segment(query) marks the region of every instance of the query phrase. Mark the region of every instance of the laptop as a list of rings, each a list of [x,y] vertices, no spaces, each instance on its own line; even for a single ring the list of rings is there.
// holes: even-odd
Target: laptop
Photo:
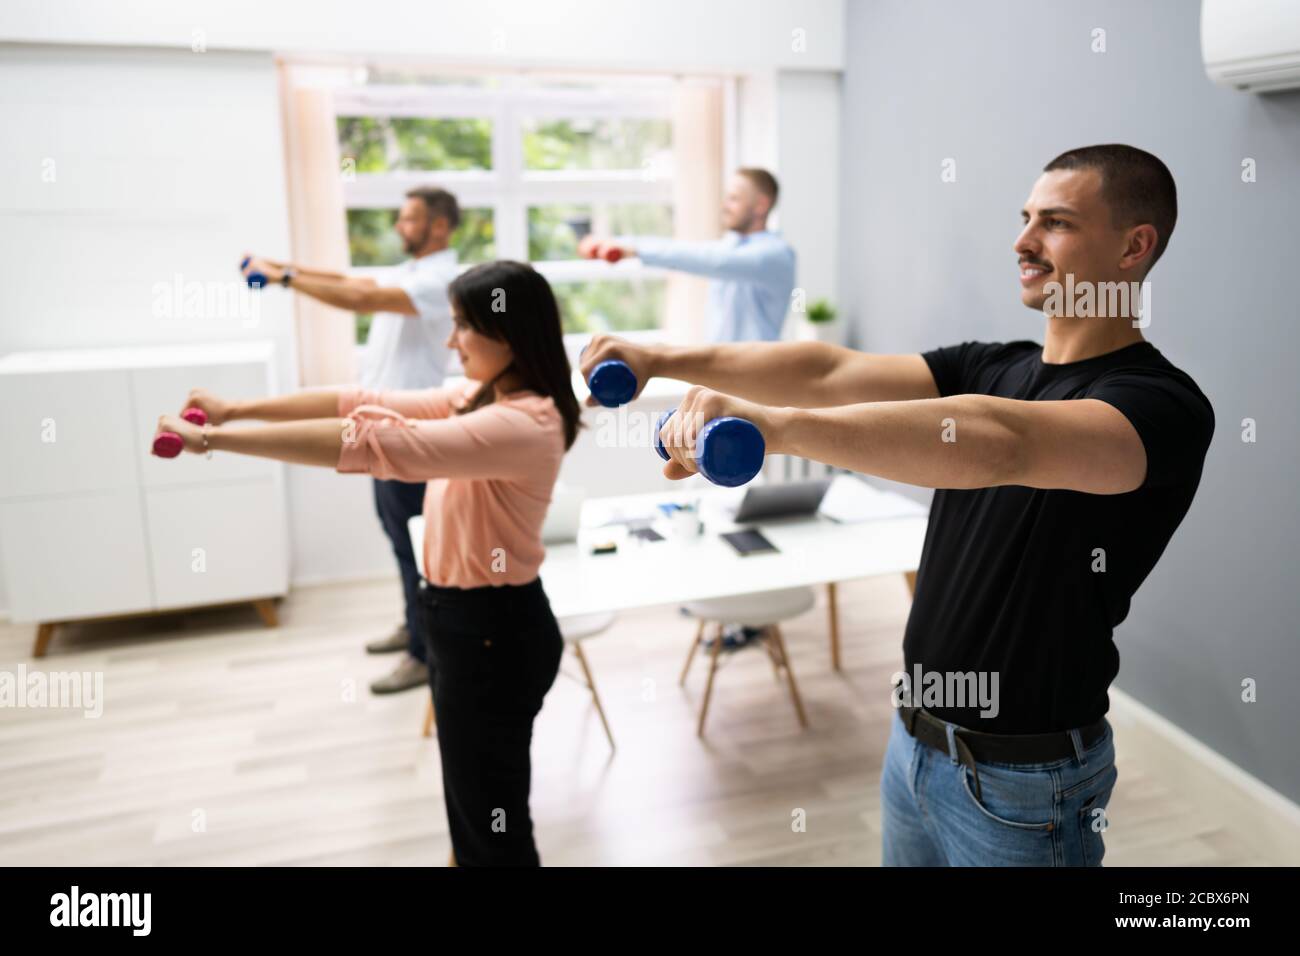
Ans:
[[[541,534],[543,544],[558,544],[576,541],[580,527],[582,509],[585,498],[585,490],[557,482],[553,488],[551,500],[542,529]]]
[[[753,485],[748,488],[734,515],[734,520],[738,523],[781,518],[809,516],[817,512],[832,482],[831,478],[772,484]]]

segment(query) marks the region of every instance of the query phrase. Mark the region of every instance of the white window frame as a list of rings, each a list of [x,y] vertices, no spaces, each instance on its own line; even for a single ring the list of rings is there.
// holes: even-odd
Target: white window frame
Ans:
[[[661,83],[639,85],[619,82],[600,88],[541,88],[531,85],[523,74],[494,74],[494,86],[373,85],[338,88],[333,93],[335,116],[410,117],[440,119],[464,117],[489,119],[492,123],[492,170],[359,173],[343,183],[346,209],[400,208],[409,189],[433,182],[455,194],[461,208],[492,208],[497,258],[528,261],[527,212],[529,206],[559,204],[659,204],[673,207],[672,170],[618,170],[536,171],[524,169],[522,130],[524,120],[585,118],[620,119],[654,118],[672,120],[671,88]],[[551,282],[568,283],[664,277],[668,271],[643,265],[639,259],[628,259],[612,265],[598,260],[535,261],[531,264]],[[630,334],[635,338],[661,338],[661,328]],[[355,274],[379,273],[383,269],[358,267]]]

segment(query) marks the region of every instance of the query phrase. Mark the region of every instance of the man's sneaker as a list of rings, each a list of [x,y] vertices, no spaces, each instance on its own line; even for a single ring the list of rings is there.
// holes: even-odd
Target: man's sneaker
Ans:
[[[410,634],[407,626],[403,624],[394,630],[390,636],[373,641],[366,645],[366,652],[373,654],[379,654],[403,651],[408,649],[410,642]]]
[[[762,636],[764,629],[733,625],[729,625],[724,628],[721,651],[730,651],[737,650],[750,645]],[[711,652],[715,638],[711,635],[701,638],[701,645],[704,650]]]
[[[723,650],[737,650],[756,642],[763,634],[763,629],[744,626],[733,625],[724,630],[724,637]]]
[[[390,674],[373,682],[370,686],[372,693],[377,694],[395,693],[427,685],[429,678],[429,672],[426,664],[407,654]]]

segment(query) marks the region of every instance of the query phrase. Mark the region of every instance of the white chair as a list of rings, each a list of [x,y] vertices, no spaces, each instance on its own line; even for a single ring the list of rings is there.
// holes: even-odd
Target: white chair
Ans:
[[[763,633],[761,639],[771,660],[776,679],[780,681],[783,670],[800,726],[807,728],[807,720],[786,650],[779,624],[806,612],[814,606],[815,596],[811,587],[798,587],[757,594],[696,601],[684,605],[688,614],[700,621],[678,683],[684,687],[694,655],[708,624],[713,623],[715,627],[709,670],[697,726],[697,736],[702,737],[722,645],[724,624],[734,624],[761,629]]]
[[[558,619],[558,624],[566,646],[577,659],[582,672],[581,678],[570,674],[561,667],[560,673],[578,682],[588,689],[612,750],[616,750],[614,739],[599,697],[591,670],[581,645],[582,641],[595,636],[608,629],[617,615],[609,613],[579,615]],[[431,695],[427,703],[422,733],[425,738],[431,736],[436,719]]]

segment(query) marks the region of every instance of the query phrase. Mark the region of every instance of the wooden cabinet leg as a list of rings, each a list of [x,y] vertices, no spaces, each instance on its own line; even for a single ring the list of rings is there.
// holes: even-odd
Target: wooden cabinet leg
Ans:
[[[908,571],[903,573],[910,595],[914,597],[915,591],[917,572],[913,571]]]
[[[39,658],[45,656],[48,646],[53,638],[56,625],[53,622],[39,623],[33,647],[33,657]]]
[[[278,627],[278,613],[273,599],[262,599],[253,601],[253,605],[265,627],[270,628]]]

